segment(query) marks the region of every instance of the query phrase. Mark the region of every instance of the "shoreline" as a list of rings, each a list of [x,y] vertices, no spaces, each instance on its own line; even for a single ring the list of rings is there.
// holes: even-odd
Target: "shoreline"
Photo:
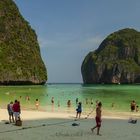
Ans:
[[[51,110],[47,111],[43,110],[27,109],[23,108],[21,111],[21,118],[24,120],[28,120],[29,118],[29,120],[41,118],[47,119],[50,118],[56,118],[69,119],[73,119],[71,118],[75,119],[76,113],[76,112],[68,110],[66,111],[62,110],[52,111]],[[126,119],[133,118],[140,119],[140,112],[127,112],[113,111],[103,110],[102,113],[102,118],[105,119]],[[81,119],[86,119],[84,118],[93,119],[95,118],[95,110],[87,112],[83,112],[81,115]],[[7,119],[8,121],[8,114],[7,109],[1,108],[0,110],[1,114],[0,121],[2,120],[6,120]]]

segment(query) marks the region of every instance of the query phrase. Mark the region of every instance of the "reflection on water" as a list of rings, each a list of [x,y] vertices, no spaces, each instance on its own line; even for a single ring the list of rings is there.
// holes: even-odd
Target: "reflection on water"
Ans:
[[[102,101],[104,110],[105,109],[114,110],[116,110],[123,111],[121,110],[130,111],[130,104],[132,100],[136,101],[137,105],[140,105],[140,86],[138,85],[95,85],[85,86],[78,84],[51,84],[53,85],[35,86],[1,86],[0,89],[0,107],[5,108],[10,101],[14,101],[16,99],[20,101],[22,109],[29,109],[49,111],[66,111],[68,112],[75,111],[77,102],[76,99],[78,99],[78,102],[82,102],[82,106],[84,111],[88,111],[96,107],[96,101]],[[37,100],[38,98],[38,106],[37,103],[36,98]]]

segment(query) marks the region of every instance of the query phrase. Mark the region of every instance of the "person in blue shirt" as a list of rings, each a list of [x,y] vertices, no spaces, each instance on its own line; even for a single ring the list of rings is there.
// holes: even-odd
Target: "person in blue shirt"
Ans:
[[[80,119],[82,111],[82,103],[80,101],[78,104],[77,110],[76,108],[77,113],[76,114],[76,118],[79,118]]]

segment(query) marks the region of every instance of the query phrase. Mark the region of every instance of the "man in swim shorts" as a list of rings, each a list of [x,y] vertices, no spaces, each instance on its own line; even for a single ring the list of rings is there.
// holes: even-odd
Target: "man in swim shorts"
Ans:
[[[92,128],[91,129],[92,133],[96,127],[97,129],[97,135],[102,135],[98,132],[100,131],[101,123],[101,110],[102,104],[103,103],[99,102],[97,107],[96,108],[96,117],[95,118],[96,122],[96,126]]]

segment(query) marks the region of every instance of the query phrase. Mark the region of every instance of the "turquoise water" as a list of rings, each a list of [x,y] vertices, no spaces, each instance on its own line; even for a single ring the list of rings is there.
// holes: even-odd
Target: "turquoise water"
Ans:
[[[16,100],[15,99],[19,100],[23,109],[36,109],[35,104],[35,100],[38,99],[40,103],[39,108],[40,110],[49,111],[54,110],[52,111],[57,111],[61,110],[66,111],[68,110],[75,111],[76,105],[76,98],[78,98],[82,103],[83,111],[87,111],[92,108],[96,106],[95,102],[96,100],[101,101],[102,101],[103,105],[103,108],[108,110],[112,109],[118,111],[130,111],[130,102],[134,99],[139,106],[140,104],[140,85],[96,85],[84,86],[80,84],[47,84],[49,85],[39,86],[1,86],[0,89],[0,107],[2,108],[6,108],[8,102]],[[69,109],[67,106],[67,101],[71,99],[71,106]],[[51,101],[52,96],[53,98],[54,96],[54,106],[52,106]],[[31,100],[27,100],[27,95],[30,99]],[[58,106],[58,101],[60,105],[60,107],[58,107]],[[112,102],[114,105],[113,109],[112,107]],[[87,99],[88,103],[85,103]],[[93,104],[90,103],[93,101]]]

